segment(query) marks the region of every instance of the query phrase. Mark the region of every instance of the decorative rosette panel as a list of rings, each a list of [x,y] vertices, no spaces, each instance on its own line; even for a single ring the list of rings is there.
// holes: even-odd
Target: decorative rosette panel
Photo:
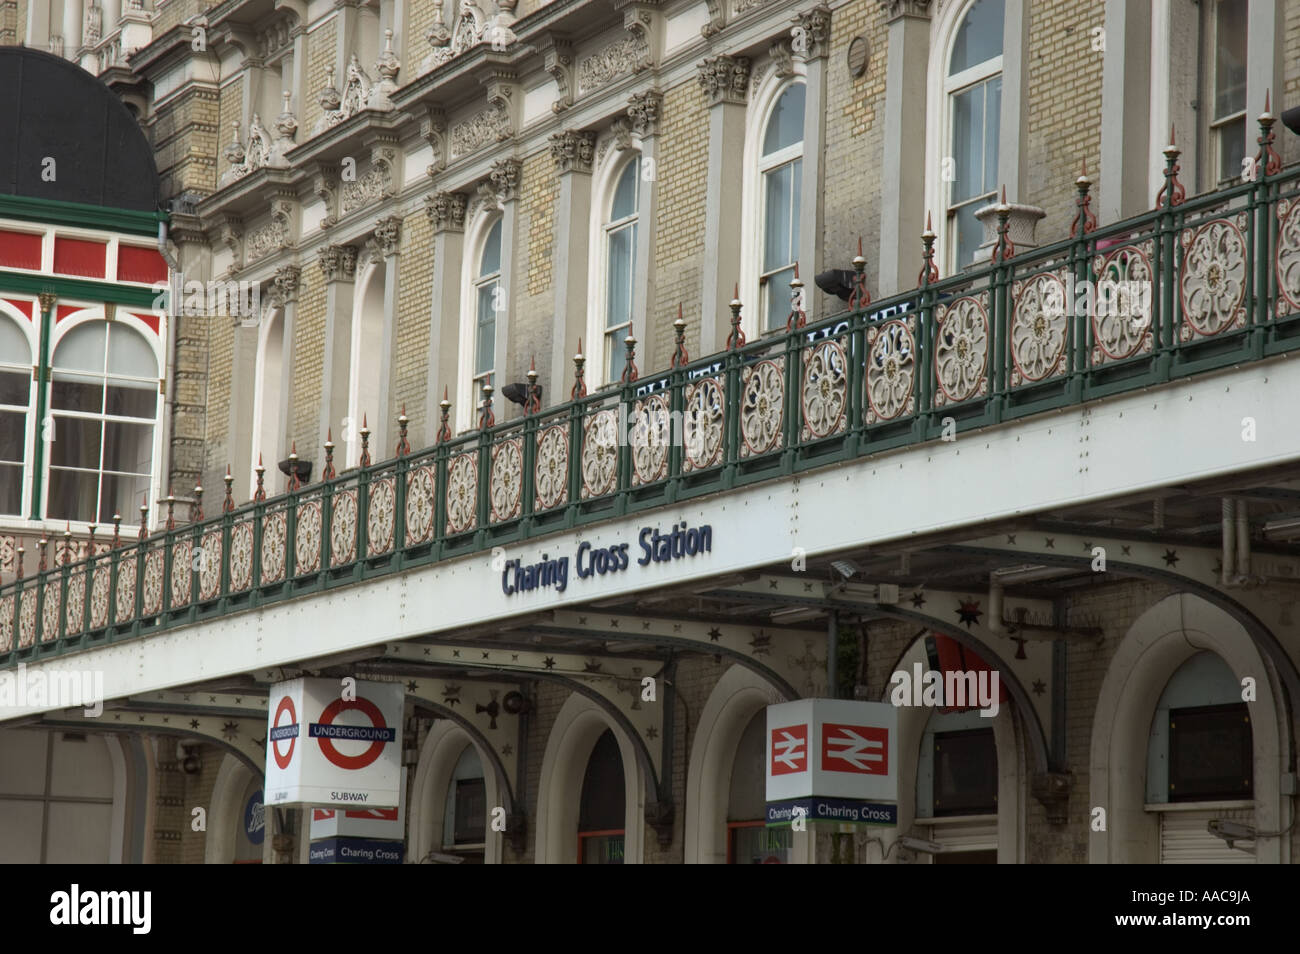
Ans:
[[[421,465],[407,474],[407,491],[405,504],[406,514],[406,542],[408,546],[421,544],[431,539],[434,532],[435,509],[434,498],[435,472],[432,465]]]
[[[84,621],[86,580],[84,572],[75,571],[69,580],[67,600],[65,614],[65,631],[67,636],[73,636],[81,633]]]
[[[252,520],[246,519],[233,525],[230,532],[229,577],[229,591],[233,593],[248,589],[252,585],[253,567],[253,535]]]
[[[1149,353],[1153,345],[1152,324],[1153,318],[1154,270],[1151,263],[1154,252],[1153,243],[1149,240],[1135,245],[1126,245],[1094,258],[1094,272],[1098,276],[1091,318],[1093,340],[1091,359],[1094,365],[1125,359],[1140,353]]]
[[[171,607],[176,608],[184,606],[190,602],[193,579],[193,545],[190,539],[179,539],[174,542],[172,554],[171,593]]]
[[[564,425],[556,424],[544,428],[538,435],[534,468],[535,499],[534,506],[536,510],[548,510],[562,505],[568,502],[569,444],[568,430]]]
[[[1010,380],[1012,386],[1038,382],[1064,372],[1069,325],[1065,282],[1058,274],[1040,273],[1029,278],[1012,282],[1013,305],[1010,326],[1010,346],[1012,361]]]
[[[62,581],[57,579],[50,579],[44,585],[44,595],[41,616],[41,642],[46,643],[58,639],[62,591]]]
[[[323,533],[321,503],[320,498],[298,502],[296,516],[295,539],[295,575],[315,573],[320,569],[322,539]]]
[[[800,403],[802,423],[801,440],[820,439],[842,431],[845,427],[848,391],[847,380],[847,363],[842,343],[836,339],[824,339],[803,352]]]
[[[1183,320],[1180,325],[1180,339],[1186,343],[1197,336],[1208,337],[1245,326],[1246,310],[1243,306],[1246,290],[1246,241],[1242,233],[1246,227],[1246,214],[1241,212],[1234,221],[1218,219],[1184,229],[1180,236],[1183,253],[1179,283],[1179,291]]]
[[[664,393],[648,395],[634,404],[631,440],[631,452],[633,468],[632,481],[633,487],[658,481],[666,475],[671,438],[668,399]]]
[[[454,455],[448,463],[448,477],[446,495],[446,515],[447,531],[450,535],[475,529],[477,522],[477,486],[478,480],[476,454],[469,452]]]
[[[356,557],[357,519],[357,492],[354,488],[338,492],[333,496],[330,524],[330,566],[336,567],[351,563]]]
[[[368,488],[367,531],[367,554],[371,557],[389,552],[393,547],[395,531],[395,513],[396,503],[395,494],[396,478],[391,475],[386,475],[373,481]]]
[[[0,598],[0,652],[10,652],[13,647],[15,600],[14,594],[10,594]]]
[[[1277,317],[1300,312],[1300,199],[1280,200],[1276,209],[1279,225],[1275,258],[1276,277],[1279,291]]]
[[[118,565],[114,605],[115,609],[114,622],[120,625],[130,622],[135,617],[136,571],[136,560],[134,554],[124,554]]]
[[[142,587],[142,615],[146,618],[155,616],[162,611],[164,572],[164,551],[160,545],[152,548],[145,554]]]
[[[690,472],[712,466],[720,461],[725,440],[725,383],[721,376],[709,376],[697,379],[687,384],[685,391],[683,428],[684,451],[683,460],[683,472]]]
[[[781,357],[761,361],[743,370],[740,399],[740,426],[742,442],[739,456],[744,457],[762,454],[780,447],[782,442],[782,428],[785,399],[785,383],[784,378],[785,358]]]
[[[287,527],[286,513],[282,509],[264,515],[262,523],[262,536],[259,575],[259,585],[265,585],[284,581],[286,565]]]
[[[93,576],[91,595],[90,629],[94,630],[104,628],[108,623],[108,616],[110,597],[111,573],[111,565],[105,560],[96,564]]]
[[[20,604],[18,624],[18,645],[20,649],[30,648],[34,643],[36,635],[37,601],[37,590],[35,585],[22,590],[20,598]]]
[[[489,490],[491,521],[496,522],[512,519],[520,514],[522,502],[522,479],[523,465],[522,444],[519,438],[511,438],[500,442],[492,448]]]
[[[910,317],[903,319],[894,319],[868,329],[867,336],[868,353],[866,375],[867,406],[866,419],[868,424],[890,421],[902,415],[911,415],[915,409],[916,362],[914,332],[916,319]]]
[[[988,393],[987,375],[989,346],[988,293],[984,292],[977,297],[966,296],[946,305],[939,305],[936,312],[935,363],[936,392],[935,405],[963,402]]]
[[[199,582],[199,598],[204,601],[212,599],[218,595],[220,588],[223,548],[222,534],[220,528],[214,528],[207,531],[202,538],[200,551],[196,554],[198,566]]]
[[[602,496],[611,492],[616,485],[618,456],[618,422],[615,410],[605,409],[589,416],[585,422],[581,458],[582,484],[582,499]]]

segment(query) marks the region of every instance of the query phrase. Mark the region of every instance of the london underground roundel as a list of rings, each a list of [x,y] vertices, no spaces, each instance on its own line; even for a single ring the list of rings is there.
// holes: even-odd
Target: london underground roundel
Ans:
[[[294,704],[292,699],[286,694],[277,705],[273,726],[269,734],[269,741],[276,764],[283,770],[288,768],[292,760],[299,728]],[[282,753],[281,742],[287,739],[287,749]],[[282,716],[287,713],[288,722],[282,722]]]
[[[316,739],[325,758],[338,767],[348,770],[359,770],[372,764],[383,754],[385,743],[396,740],[396,731],[386,725],[382,712],[373,702],[360,696],[353,700],[335,699],[321,713],[320,722],[310,724],[310,735]],[[335,723],[335,719],[342,713],[351,710],[359,711],[370,720],[371,726],[348,726]],[[358,755],[345,755],[339,752],[334,743],[334,739],[356,741],[371,741],[370,745]]]

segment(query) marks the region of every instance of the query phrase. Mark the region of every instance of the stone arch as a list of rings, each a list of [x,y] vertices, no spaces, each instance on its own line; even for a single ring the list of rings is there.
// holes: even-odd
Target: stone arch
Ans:
[[[442,848],[447,789],[458,760],[468,746],[474,745],[484,769],[485,792],[488,809],[488,822],[485,838],[484,862],[490,864],[502,863],[503,833],[493,830],[491,823],[492,808],[500,806],[510,810],[509,802],[502,798],[502,790],[494,769],[495,761],[492,751],[455,722],[444,718],[433,725],[422,746],[408,805],[408,857],[417,862],[431,852]]]

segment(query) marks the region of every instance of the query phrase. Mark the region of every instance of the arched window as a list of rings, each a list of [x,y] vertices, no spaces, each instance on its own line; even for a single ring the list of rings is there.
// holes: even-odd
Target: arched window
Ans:
[[[460,756],[450,779],[445,805],[443,844],[444,849],[455,852],[471,862],[482,863],[484,858],[486,822],[486,791],[484,774],[477,750],[473,744],[468,744]]]
[[[934,856],[935,863],[996,863],[998,854],[998,768],[995,736],[989,720],[975,710],[932,712],[923,735],[917,764],[916,819],[918,824],[928,826],[930,840],[943,844],[944,850]]]
[[[1241,701],[1241,686],[1226,663],[1214,653],[1201,652],[1188,659],[1171,677],[1157,704],[1148,747],[1147,803],[1224,800],[1248,800],[1253,798],[1253,756],[1251,722],[1247,704]]]
[[[52,362],[51,406],[54,428],[50,459],[47,515],[51,518],[106,523],[118,512],[129,522],[150,491],[155,427],[159,398],[159,371],[157,357],[142,335],[122,322],[88,321],[70,330],[55,347]]]
[[[727,848],[727,864],[790,863],[792,836],[790,828],[766,828],[766,770],[765,761],[766,709],[759,709],[747,725],[738,744],[732,768],[727,820],[728,835]]]
[[[625,351],[621,343],[632,330],[633,286],[637,251],[639,186],[641,163],[638,155],[626,163],[617,178],[603,218],[604,290],[604,366],[607,382],[617,381],[621,377]]]
[[[0,313],[0,514],[21,515],[23,509],[22,498],[31,398],[32,364],[32,349],[25,334],[15,321]]]
[[[946,188],[946,242],[948,270],[959,269],[971,263],[983,238],[983,227],[973,214],[996,197],[999,155],[998,143],[1002,90],[1004,0],[975,0],[954,32],[944,86],[949,118],[949,146],[944,152],[943,177]]]
[[[625,816],[626,810],[622,756],[616,739],[611,730],[606,730],[597,740],[588,761],[581,792],[578,827],[578,862],[586,864],[622,864],[624,856]]]
[[[792,82],[777,98],[767,118],[760,145],[758,169],[760,180],[759,200],[761,205],[759,286],[764,332],[783,326],[790,312],[789,284],[793,277],[800,242],[799,230],[805,100],[805,88],[802,82]]]
[[[470,408],[479,408],[482,398],[482,386],[495,369],[495,344],[497,312],[504,308],[501,270],[502,252],[502,220],[498,217],[487,232],[479,253],[473,279],[474,325],[472,373],[469,403]]]

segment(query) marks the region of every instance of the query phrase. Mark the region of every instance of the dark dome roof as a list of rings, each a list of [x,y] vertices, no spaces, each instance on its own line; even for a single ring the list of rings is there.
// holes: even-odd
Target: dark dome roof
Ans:
[[[0,165],[0,194],[82,203],[113,208],[152,212],[158,210],[158,177],[152,147],[133,115],[108,87],[79,66],[55,55],[23,47],[0,46]],[[46,156],[55,159],[54,182],[41,179]]]

